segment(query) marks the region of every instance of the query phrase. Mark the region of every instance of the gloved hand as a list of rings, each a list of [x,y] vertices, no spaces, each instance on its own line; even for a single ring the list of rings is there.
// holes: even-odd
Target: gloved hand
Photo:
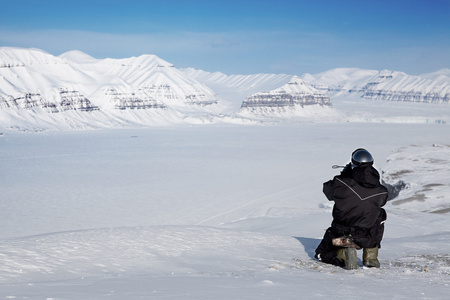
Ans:
[[[351,163],[348,163],[341,172],[341,175],[348,177],[350,177],[352,172],[352,168]]]

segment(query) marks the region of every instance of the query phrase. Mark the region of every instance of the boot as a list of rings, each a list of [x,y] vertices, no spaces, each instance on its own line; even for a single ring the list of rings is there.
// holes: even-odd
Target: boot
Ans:
[[[362,249],[354,242],[352,237],[350,236],[343,236],[341,237],[332,239],[332,244],[337,247],[346,247],[355,248],[358,250]]]
[[[380,267],[380,263],[377,257],[378,255],[378,247],[374,247],[376,248],[364,248],[363,251],[363,265],[369,267],[381,268]]]
[[[349,270],[354,269],[358,269],[359,265],[358,264],[357,256],[357,252],[355,248],[342,248],[337,251],[336,258],[343,264],[341,264],[345,269]]]

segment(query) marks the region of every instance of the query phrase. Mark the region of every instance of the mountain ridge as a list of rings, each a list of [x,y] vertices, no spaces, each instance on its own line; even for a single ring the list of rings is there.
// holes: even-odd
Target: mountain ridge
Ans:
[[[450,69],[441,69],[435,72],[415,76],[396,71],[385,70],[379,71],[354,68],[336,68],[317,74],[306,73],[302,75],[276,74],[227,75],[220,72],[208,72],[191,68],[178,69],[171,63],[153,54],[149,54],[118,59],[109,58],[98,59],[78,50],[68,51],[56,57],[42,50],[8,47],[0,47],[0,125],[6,128],[18,127],[14,120],[27,125],[52,123],[71,128],[125,126],[132,124],[143,126],[159,124],[192,122],[209,123],[227,119],[234,123],[246,123],[261,116],[281,118],[304,116],[307,108],[315,115],[328,115],[330,110],[333,98],[352,94],[364,99],[432,103],[449,103],[450,93]],[[301,80],[309,100],[299,100],[297,91],[285,91],[283,101],[272,101],[281,95],[280,90],[292,80]],[[304,112],[291,114],[294,106]],[[254,106],[251,113],[242,111],[250,106]],[[311,100],[320,95],[321,101]],[[311,109],[316,103],[319,108]],[[80,113],[90,113],[81,117]]]

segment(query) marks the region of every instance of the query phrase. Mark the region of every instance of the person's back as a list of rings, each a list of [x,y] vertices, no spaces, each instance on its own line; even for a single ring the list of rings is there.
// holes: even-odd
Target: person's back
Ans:
[[[341,266],[349,269],[358,268],[356,249],[364,248],[363,255],[363,264],[370,267],[379,267],[378,253],[384,230],[384,222],[386,218],[386,212],[382,208],[386,203],[388,195],[387,189],[381,184],[379,174],[373,166],[373,158],[367,150],[359,148],[353,152],[351,163],[345,166],[340,175],[336,176],[331,180],[323,184],[323,192],[330,201],[334,201],[332,226],[327,230],[322,241],[316,249],[316,258],[324,262]]]
[[[338,224],[351,227],[370,228],[374,225],[377,218],[380,213],[381,207],[385,205],[387,198],[387,190],[379,181],[379,173],[372,166],[367,164],[349,170],[327,182],[323,186],[323,191],[328,199],[335,202],[333,209],[333,221]]]

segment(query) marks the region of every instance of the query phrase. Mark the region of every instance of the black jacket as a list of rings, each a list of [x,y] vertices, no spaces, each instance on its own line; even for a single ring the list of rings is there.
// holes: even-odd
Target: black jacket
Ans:
[[[333,209],[333,222],[345,226],[363,228],[369,228],[373,227],[381,211],[381,207],[385,205],[387,200],[388,194],[387,190],[384,186],[380,184],[380,177],[378,172],[370,164],[352,169],[348,165],[340,175],[335,176],[333,180],[323,183],[323,192],[329,200],[335,202]]]

